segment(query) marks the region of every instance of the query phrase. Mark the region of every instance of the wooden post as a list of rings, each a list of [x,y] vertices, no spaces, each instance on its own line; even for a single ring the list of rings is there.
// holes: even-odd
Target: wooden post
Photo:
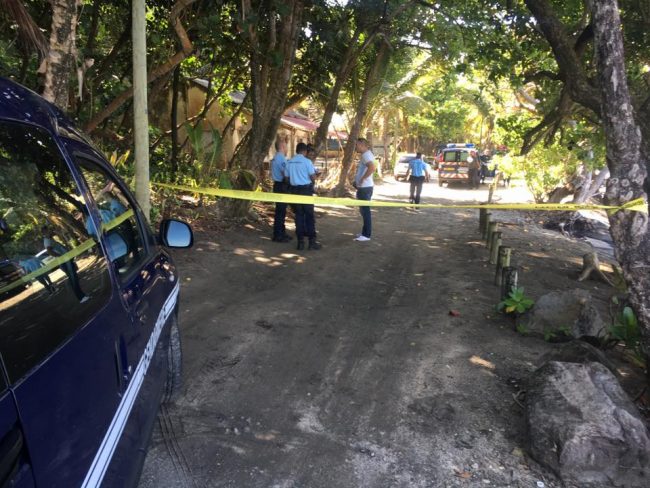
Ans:
[[[483,235],[485,226],[486,224],[487,209],[482,208],[480,209],[479,210],[479,232],[482,236]]]
[[[488,203],[489,204],[493,203],[492,202],[494,191],[494,183],[493,183],[489,185]]]
[[[492,238],[490,248],[490,253],[489,264],[496,264],[497,261],[499,248],[501,247],[502,241],[502,232],[498,231],[492,234]]]
[[[495,277],[495,285],[500,286],[502,282],[502,271],[505,267],[509,267],[511,258],[512,248],[505,246],[500,246],[498,250],[498,256]]]
[[[497,231],[498,229],[498,222],[490,222],[488,226],[488,229],[486,241],[486,245],[489,247],[491,243],[493,233]]]
[[[502,277],[501,296],[501,300],[503,300],[509,296],[510,292],[513,288],[517,288],[518,282],[518,272],[517,268],[512,266],[502,268]]]
[[[491,212],[486,212],[485,220],[483,230],[481,236],[483,240],[487,240],[487,236],[489,227],[491,220]]]
[[[135,176],[135,190],[136,198],[146,219],[149,221],[151,208],[150,197],[149,152],[149,130],[147,100],[148,89],[147,85],[146,34],[146,0],[133,0],[132,5],[132,37],[133,47],[132,52],[133,68],[133,115],[134,123],[133,128],[134,140]]]

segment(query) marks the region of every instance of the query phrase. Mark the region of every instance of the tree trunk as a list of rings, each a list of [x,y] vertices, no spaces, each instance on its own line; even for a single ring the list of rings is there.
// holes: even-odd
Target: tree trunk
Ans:
[[[602,168],[598,173],[595,178],[592,177],[589,185],[584,185],[574,199],[573,203],[579,204],[584,203],[591,199],[595,195],[597,194],[600,188],[605,182],[605,180],[609,177],[610,173],[608,168]]]
[[[148,116],[147,109],[148,104],[147,93],[147,66],[146,43],[146,0],[132,0],[133,72],[133,82],[134,102],[133,109],[134,131],[135,185],[136,198],[146,219],[150,220],[150,211],[149,152]]]
[[[384,115],[383,122],[383,128],[382,141],[384,150],[383,163],[383,169],[384,175],[388,173],[390,169],[389,141],[390,116],[388,112]]]
[[[622,34],[618,4],[616,0],[592,0],[590,4],[595,34],[595,50],[601,97],[601,112],[606,140],[607,162],[611,175],[608,181],[606,197],[610,205],[620,205],[634,199],[647,197],[650,156],[644,148],[643,137],[650,137],[647,133],[643,135],[635,120],[626,76]],[[616,254],[628,286],[631,301],[641,328],[646,359],[650,353],[650,230],[648,224],[648,215],[640,212],[619,211],[609,216],[611,234],[616,246]]]
[[[569,183],[567,185],[553,189],[549,194],[546,200],[546,203],[559,203],[565,198],[569,196],[574,193],[574,187]]]
[[[53,0],[52,5],[52,21],[48,55],[46,60],[44,92],[42,97],[55,104],[64,111],[68,110],[69,102],[70,77],[75,64],[76,56],[76,46],[75,42],[76,36],[77,12],[78,0]]]
[[[249,26],[246,35],[251,47],[251,96],[253,112],[252,125],[245,141],[236,157],[236,161],[241,168],[250,170],[255,174],[259,174],[269,150],[276,138],[282,115],[284,111],[300,32],[302,28],[302,17],[304,6],[303,0],[285,2],[286,14],[268,13],[268,35],[262,40],[262,32],[248,15],[255,10],[249,0],[242,0],[242,21]],[[236,201],[227,209],[231,216],[240,216],[249,208],[249,202]],[[242,189],[253,189],[257,183],[241,175],[234,182],[234,187]],[[276,65],[272,56],[262,56],[266,52],[275,52],[282,61]]]
[[[351,39],[341,61],[332,90],[324,111],[323,117],[315,135],[314,146],[317,155],[321,152],[326,143],[329,132],[329,128],[333,115],[336,111],[341,90],[348,79],[352,70],[358,61],[360,50],[356,47],[362,30],[357,29]]]
[[[344,152],[343,160],[341,164],[341,172],[338,183],[335,189],[335,195],[343,195],[346,191],[346,187],[356,145],[356,141],[360,135],[362,123],[365,119],[372,92],[377,86],[381,79],[387,65],[387,61],[390,55],[390,45],[384,40],[382,40],[373,64],[368,71],[364,85],[362,95],[357,106],[355,116]]]
[[[178,155],[179,151],[178,128],[178,101],[180,85],[180,68],[178,65],[174,70],[172,86],[172,95],[171,112],[170,116],[171,120],[171,154],[170,159],[172,175],[175,179],[178,169]]]
[[[591,187],[593,176],[593,171],[589,169],[589,171],[583,164],[582,169],[582,174],[580,179],[580,183],[574,196],[572,203],[581,203],[585,201],[587,197],[588,192]]]

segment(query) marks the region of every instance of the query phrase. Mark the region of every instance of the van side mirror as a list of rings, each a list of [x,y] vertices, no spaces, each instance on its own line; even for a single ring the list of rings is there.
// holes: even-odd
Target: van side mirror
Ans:
[[[161,223],[160,230],[160,240],[164,246],[174,248],[190,248],[193,244],[193,234],[190,226],[183,222],[172,219],[166,219]]]

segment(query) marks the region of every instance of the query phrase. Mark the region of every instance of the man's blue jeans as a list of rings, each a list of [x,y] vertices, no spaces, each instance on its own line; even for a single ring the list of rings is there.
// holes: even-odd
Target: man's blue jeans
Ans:
[[[372,229],[371,214],[371,210],[369,206],[362,206],[358,208],[363,219],[362,235],[368,238],[371,238]],[[370,201],[372,197],[373,191],[373,187],[363,187],[357,189],[356,198],[360,200],[366,200]]]

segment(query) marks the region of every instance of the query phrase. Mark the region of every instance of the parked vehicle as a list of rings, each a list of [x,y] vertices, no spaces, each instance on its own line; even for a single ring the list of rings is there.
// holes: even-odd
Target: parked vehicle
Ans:
[[[326,142],[325,146],[321,154],[323,157],[339,159],[343,157],[344,147],[345,142],[333,137],[329,137]]]
[[[395,165],[394,170],[394,177],[397,182],[401,179],[405,180],[406,176],[409,166],[410,161],[416,158],[416,153],[409,153],[400,155]]]
[[[440,187],[446,182],[460,182],[469,184],[469,163],[478,158],[477,152],[474,144],[468,143],[454,143],[449,145],[439,154],[438,171],[438,179]]]
[[[193,238],[190,227],[177,220],[164,220],[158,235],[154,235],[131,193],[109,164],[59,110],[34,93],[6,79],[0,78],[0,210],[4,228],[0,245],[1,255],[25,263],[19,278],[11,273],[0,284],[0,487],[127,487],[136,486],[163,391],[173,391],[180,379],[180,338],[177,319],[179,275],[166,247],[191,247]]]

